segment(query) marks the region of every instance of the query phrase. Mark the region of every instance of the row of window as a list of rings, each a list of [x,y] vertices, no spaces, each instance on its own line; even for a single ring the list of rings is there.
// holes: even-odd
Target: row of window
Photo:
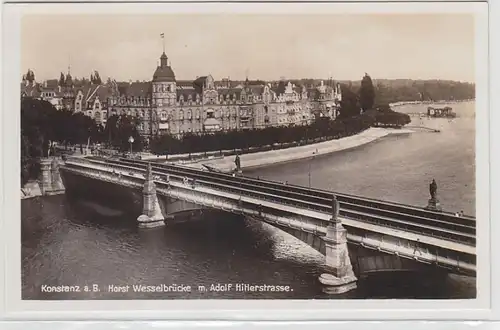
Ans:
[[[210,126],[205,127],[206,130],[214,129],[217,130],[222,129],[223,131],[226,130],[237,129],[237,125],[235,124],[231,125],[227,125],[222,127],[218,126],[214,127]],[[191,132],[198,133],[204,131],[200,128],[197,128],[193,129],[190,127],[186,128],[188,129],[179,129],[179,134],[183,134],[187,132]],[[175,130],[173,126],[172,128],[174,130]]]

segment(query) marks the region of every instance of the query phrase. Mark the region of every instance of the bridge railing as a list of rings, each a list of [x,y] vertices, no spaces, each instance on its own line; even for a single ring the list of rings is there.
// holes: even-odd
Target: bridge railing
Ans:
[[[475,244],[475,235],[469,235],[440,228],[438,232],[435,227],[418,224],[402,220],[397,220],[353,210],[340,209],[340,215],[353,220],[362,221],[393,228],[401,229],[421,234],[424,233],[436,237],[444,238],[453,241],[470,244]],[[197,184],[223,192],[228,192],[241,196],[252,197],[259,200],[269,201],[279,205],[285,205],[302,209],[311,210],[327,214],[331,213],[331,207],[312,203],[298,199],[248,189],[232,184],[223,184],[197,178]],[[133,173],[137,173],[144,175],[146,165],[140,164],[145,169],[137,170],[138,163],[134,167],[115,163],[111,165],[101,161],[92,161],[92,163],[98,163],[102,166],[111,170],[118,168]],[[164,177],[168,176],[170,180],[182,181],[186,176],[173,174],[169,173],[165,170],[159,171],[155,169],[154,173],[162,175]]]
[[[344,200],[354,203],[362,203],[376,208],[382,205],[385,207],[390,207],[395,210],[403,209],[415,212],[415,214],[425,214],[425,216],[437,219],[442,219],[443,217],[452,218],[459,221],[462,219],[475,222],[474,216],[464,215],[460,217],[456,217],[453,213],[444,211],[436,211],[424,209],[425,208],[390,201],[386,201],[370,198],[341,193],[315,188],[308,188],[292,184],[284,184],[265,179],[259,179],[247,177],[232,177],[233,181],[240,181],[251,182],[256,184],[277,186],[275,185],[284,186],[288,189],[292,188],[301,190],[308,193],[315,192],[322,195],[327,195],[329,199],[334,193],[342,204],[344,198]],[[160,166],[166,168],[179,168],[189,172],[198,173],[206,173],[206,171],[186,166],[166,164],[155,164],[156,166]],[[149,162],[138,160],[122,159],[122,161],[138,164],[146,164]],[[229,174],[219,173],[212,173],[210,174],[216,177],[231,177]]]
[[[400,218],[409,218],[411,215],[411,221],[420,224],[443,228],[453,231],[464,232],[475,236],[475,222],[464,218],[450,218],[445,214],[439,213],[441,219],[435,219],[427,217],[430,214],[421,209],[426,216],[424,217],[421,212],[415,214],[402,213],[400,208],[395,209],[391,207],[380,208],[380,206],[369,203],[360,203],[357,201],[344,199],[339,197],[341,209],[345,209],[361,211],[361,209],[372,214]],[[252,184],[252,189],[259,187],[259,191],[263,191],[280,195],[282,197],[288,195],[293,195],[296,200],[304,200],[309,202],[305,207],[316,209],[314,206],[310,207],[310,205],[318,204],[321,207],[325,205],[329,208],[330,206],[332,194],[306,194],[307,190],[301,187],[295,187],[291,185],[284,185],[273,182],[273,184],[263,183],[258,180],[243,180],[239,178],[230,177],[226,175],[221,176],[203,171],[187,171],[185,175],[209,178],[210,182],[216,180],[227,182],[231,185],[238,185],[244,187],[248,187]],[[178,166],[166,168],[162,166],[156,165],[155,169],[160,169],[174,173],[180,171]],[[138,167],[142,164],[134,164]]]

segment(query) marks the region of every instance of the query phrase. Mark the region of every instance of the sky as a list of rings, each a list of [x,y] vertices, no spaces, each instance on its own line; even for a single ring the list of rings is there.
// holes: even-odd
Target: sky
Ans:
[[[221,14],[177,14],[173,15],[31,15],[23,17],[21,28],[21,72],[25,73],[29,68],[33,70],[37,81],[58,78],[61,72],[67,72],[69,66],[73,77],[89,77],[92,70],[98,70],[102,79],[110,77],[119,81],[151,80],[165,43],[165,51],[178,80],[187,80],[210,74],[217,80],[227,77],[236,80],[245,78],[266,80],[334,77],[338,80],[360,80],[366,71],[374,79],[442,79],[474,82],[474,16],[466,14],[387,14],[355,15],[351,14],[263,15]]]

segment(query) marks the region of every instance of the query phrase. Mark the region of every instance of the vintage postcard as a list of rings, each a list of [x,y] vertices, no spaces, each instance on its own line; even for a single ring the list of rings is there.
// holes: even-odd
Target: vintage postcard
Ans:
[[[214,318],[220,310],[248,307],[255,309],[284,308],[315,308],[358,318],[376,314],[352,315],[352,309],[415,308],[432,310],[436,318],[445,317],[447,309],[485,308],[489,300],[489,225],[487,105],[487,7],[480,3],[409,4],[272,4],[42,5],[6,9],[16,32],[10,38],[19,49],[6,83],[12,85],[9,98],[13,105],[3,120],[12,121],[10,139],[18,141],[14,156],[17,172],[10,198],[20,210],[5,222],[19,237],[8,257],[9,296],[16,297],[19,310],[119,310],[125,314],[128,308],[160,310],[206,306]]]

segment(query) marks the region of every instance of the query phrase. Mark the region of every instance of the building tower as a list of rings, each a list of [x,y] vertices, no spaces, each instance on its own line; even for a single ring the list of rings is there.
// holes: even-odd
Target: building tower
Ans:
[[[175,75],[172,69],[168,64],[168,58],[164,51],[160,58],[160,64],[156,69],[153,76],[152,85],[152,94],[153,110],[151,118],[152,120],[151,124],[153,129],[153,133],[157,133],[159,129],[164,132],[170,131],[170,118],[173,119],[174,115],[170,113],[170,109],[175,106],[177,98],[176,85],[176,80]],[[156,110],[156,115],[154,115],[155,111]]]

